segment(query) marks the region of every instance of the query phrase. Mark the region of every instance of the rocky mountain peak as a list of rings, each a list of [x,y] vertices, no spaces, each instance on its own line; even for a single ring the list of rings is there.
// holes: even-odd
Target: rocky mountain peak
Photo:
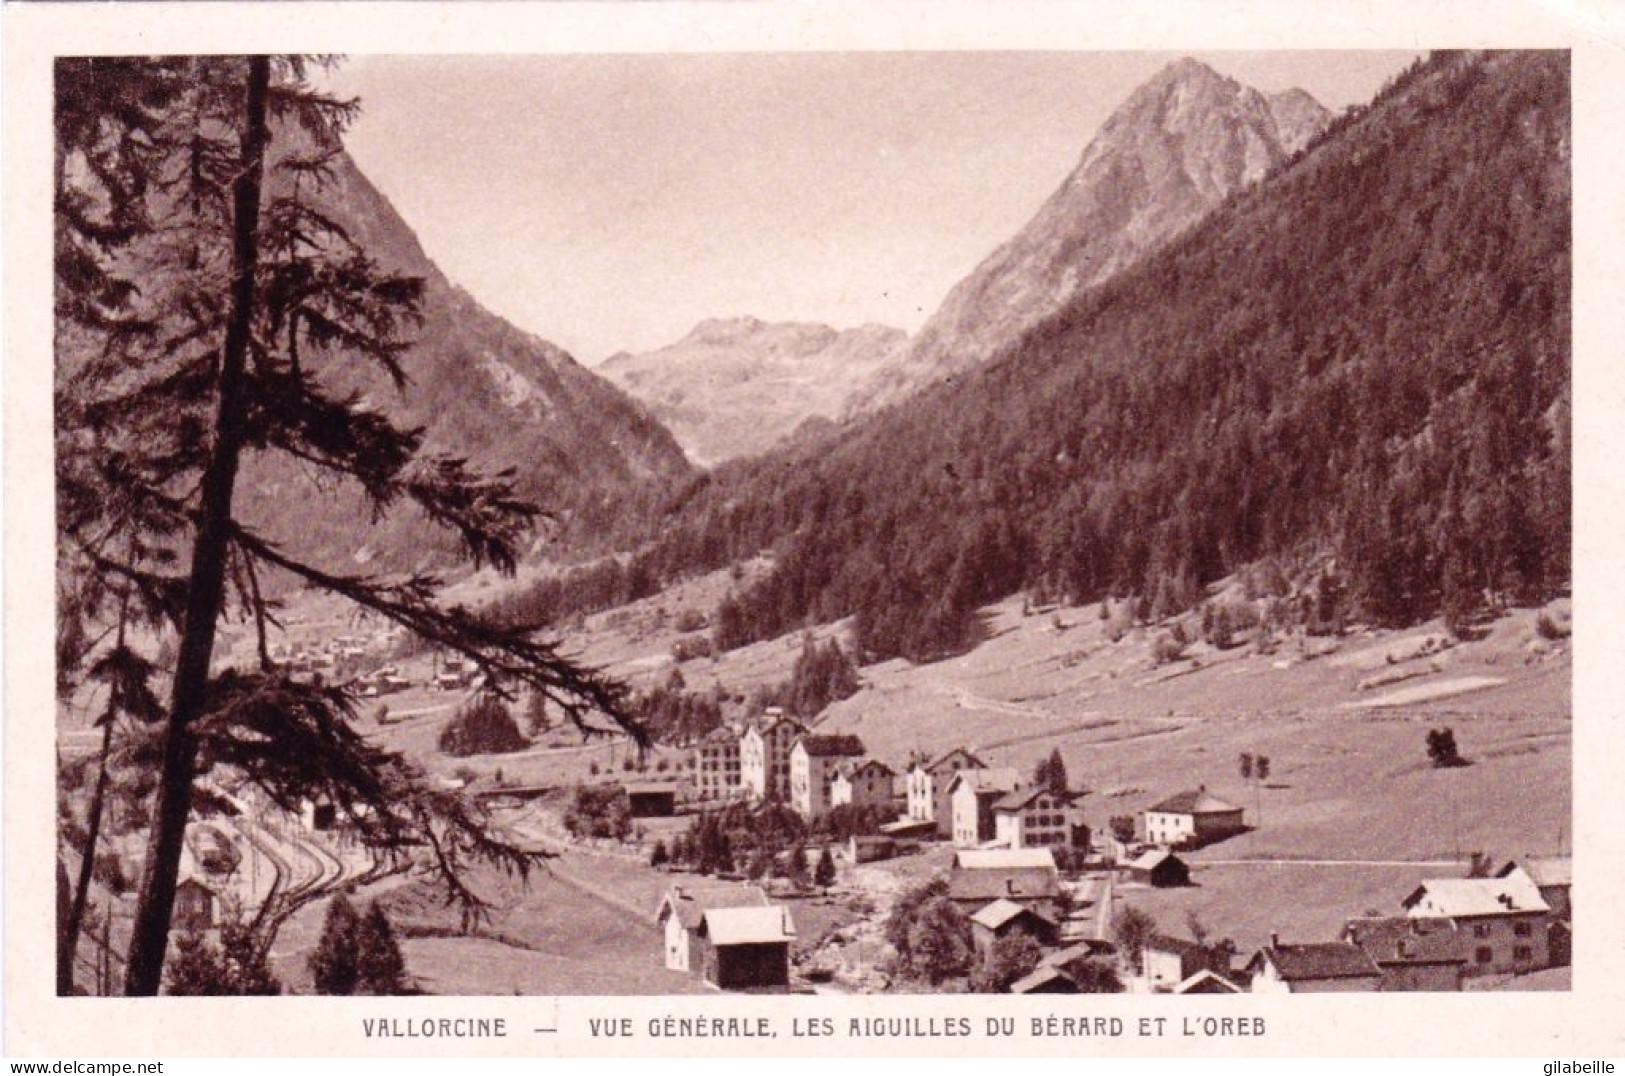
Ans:
[[[1330,114],[1303,90],[1289,90],[1269,97],[1189,57],[1173,62],[1132,93],[1111,116],[1083,152],[1078,165],[1027,226],[957,284],[899,361],[881,372],[874,386],[856,396],[860,409],[881,406],[994,356],[1083,290],[1101,282],[1197,220],[1238,189],[1263,177],[1271,167],[1291,156],[1324,126]]]

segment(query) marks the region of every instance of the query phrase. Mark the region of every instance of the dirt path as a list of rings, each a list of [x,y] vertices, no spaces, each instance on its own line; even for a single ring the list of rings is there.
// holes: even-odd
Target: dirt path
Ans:
[[[1465,861],[1451,859],[1441,860],[1390,860],[1368,859],[1192,859],[1192,864],[1198,866],[1270,866],[1385,867],[1424,867],[1461,868]]]

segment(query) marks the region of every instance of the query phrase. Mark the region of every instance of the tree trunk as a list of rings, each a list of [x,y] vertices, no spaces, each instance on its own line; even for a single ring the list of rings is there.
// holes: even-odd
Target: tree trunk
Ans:
[[[58,994],[72,994],[73,966],[93,875],[103,816],[106,792],[109,781],[109,765],[115,718],[110,710],[106,718],[97,780],[88,814],[86,845],[83,851],[77,888],[74,892],[65,923],[59,936],[58,971]]]
[[[129,996],[155,995],[160,988],[184,836],[190,810],[197,747],[189,727],[204,709],[218,618],[222,603],[232,518],[232,501],[246,413],[244,375],[253,314],[261,189],[268,132],[266,105],[269,85],[269,57],[259,56],[248,59],[241,169],[233,184],[231,305],[222,349],[213,453],[202,477],[186,608],[165,735],[153,830],[147,851],[124,989]]]

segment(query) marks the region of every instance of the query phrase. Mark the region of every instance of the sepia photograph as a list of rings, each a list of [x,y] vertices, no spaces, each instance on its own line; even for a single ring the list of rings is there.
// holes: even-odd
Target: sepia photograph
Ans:
[[[58,56],[53,61],[56,994],[63,996],[225,995],[1210,994],[1570,991],[1574,941],[1571,52],[1561,49],[874,52]]]

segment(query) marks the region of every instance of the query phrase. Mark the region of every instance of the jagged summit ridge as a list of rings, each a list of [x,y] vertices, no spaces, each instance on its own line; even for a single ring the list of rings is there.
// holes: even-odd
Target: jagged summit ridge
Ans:
[[[1234,191],[1262,177],[1274,165],[1295,153],[1329,121],[1330,113],[1302,89],[1267,96],[1190,57],[1174,61],[1129,96],[1085,148],[1076,167],[1029,224],[958,283],[899,360],[881,372],[871,390],[858,394],[858,410],[891,402],[929,383],[951,377],[1008,347],[1080,291],[1102,281],[1206,214]]]

